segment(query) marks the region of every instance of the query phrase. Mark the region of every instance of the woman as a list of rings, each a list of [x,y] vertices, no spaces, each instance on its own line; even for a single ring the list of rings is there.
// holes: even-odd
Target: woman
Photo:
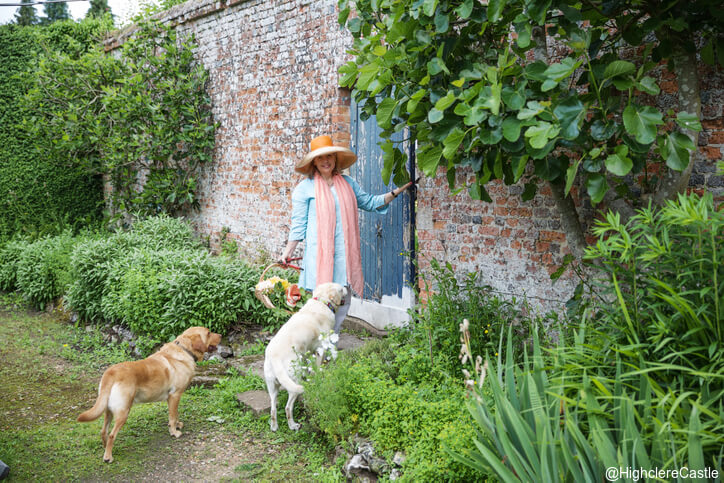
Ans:
[[[351,150],[333,144],[330,136],[315,137],[310,144],[311,151],[296,165],[295,170],[308,176],[295,189],[292,196],[292,219],[288,242],[280,259],[286,263],[301,240],[306,240],[305,252],[301,267],[299,285],[309,291],[313,290],[319,283],[332,282],[351,287],[360,297],[363,293],[364,284],[361,264],[358,209],[386,214],[389,203],[412,184],[412,182],[382,195],[371,195],[363,191],[355,180],[340,173],[356,162],[356,156]],[[349,308],[352,292],[348,290],[348,295],[343,305],[337,308],[335,330],[338,333]]]

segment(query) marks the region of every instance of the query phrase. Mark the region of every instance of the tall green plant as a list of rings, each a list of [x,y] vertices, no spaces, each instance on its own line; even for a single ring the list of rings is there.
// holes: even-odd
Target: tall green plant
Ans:
[[[562,338],[560,346],[547,355],[543,351],[538,338],[534,333],[532,359],[527,356],[519,367],[513,363],[511,343],[507,343],[507,356],[504,364],[499,357],[487,373],[487,366],[478,366],[479,385],[487,384],[493,393],[490,397],[473,385],[473,396],[468,406],[480,432],[467,452],[451,451],[456,459],[477,470],[493,472],[502,481],[604,481],[604,475],[611,480],[611,469],[643,470],[653,474],[658,470],[676,470],[686,466],[693,475],[705,475],[712,470],[721,471],[721,432],[724,428],[719,394],[712,398],[705,392],[697,394],[691,392],[673,393],[662,389],[656,382],[655,371],[624,368],[623,358],[619,355],[608,361],[605,353],[588,347],[584,329],[575,333],[572,342]],[[621,475],[621,479],[628,481],[636,478]]]
[[[162,212],[173,214],[199,207],[196,193],[199,168],[212,158],[215,124],[212,118],[210,99],[204,88],[209,74],[193,57],[194,37],[179,39],[174,29],[152,20],[139,24],[134,36],[123,45],[118,58],[107,55],[99,48],[76,59],[50,53],[42,60],[34,81],[36,86],[29,92],[28,103],[35,115],[27,124],[28,131],[35,134],[41,130],[53,133],[52,141],[41,146],[39,151],[77,164],[88,172],[106,176],[112,187],[110,202],[112,209],[123,215],[134,213],[150,215]]]
[[[45,53],[59,52],[76,59],[94,45],[110,26],[106,20],[89,19],[78,23],[70,21],[58,22],[42,27],[20,27],[16,25],[0,25],[0,56],[2,63],[0,74],[0,168],[0,238],[19,232],[30,234],[57,234],[56,226],[64,224],[76,226],[101,217],[102,187],[100,179],[89,174],[71,162],[67,156],[39,155],[36,148],[60,139],[61,135],[44,129],[43,121],[38,119],[40,125],[33,134],[22,128],[23,119],[32,119],[23,98],[32,85],[39,58]],[[54,110],[54,105],[44,104],[41,109]]]
[[[599,306],[603,320],[616,328],[622,341],[640,347],[646,359],[681,365],[690,368],[718,371],[724,368],[724,244],[724,212],[715,210],[712,195],[708,192],[701,197],[695,194],[679,195],[677,201],[669,201],[662,209],[644,208],[626,224],[622,223],[618,214],[609,213],[593,227],[598,242],[586,250],[586,259],[597,260],[605,275],[601,288],[604,297],[612,303]]]
[[[516,324],[516,334],[522,341],[527,335],[529,318],[521,317],[521,309],[517,308],[516,301],[505,301],[491,292],[491,287],[480,284],[478,272],[469,272],[463,280],[458,280],[450,263],[442,265],[436,260],[432,258],[429,276],[422,277],[429,296],[427,302],[418,313],[413,313],[412,336],[420,347],[427,346],[431,364],[446,368],[452,373],[457,368],[460,345],[458,327],[461,318],[466,318],[474,329],[474,335],[471,341],[471,349],[475,354],[492,353],[497,349],[501,333],[511,324]]]

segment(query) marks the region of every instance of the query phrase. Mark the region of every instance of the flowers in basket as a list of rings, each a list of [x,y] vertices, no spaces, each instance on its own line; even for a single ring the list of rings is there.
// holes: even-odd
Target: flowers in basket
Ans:
[[[300,301],[306,301],[309,297],[305,290],[299,287],[296,283],[291,283],[287,280],[277,276],[274,276],[268,279],[260,281],[255,287],[255,291],[264,295],[268,298],[272,305],[278,308],[283,304],[292,309],[295,308]]]

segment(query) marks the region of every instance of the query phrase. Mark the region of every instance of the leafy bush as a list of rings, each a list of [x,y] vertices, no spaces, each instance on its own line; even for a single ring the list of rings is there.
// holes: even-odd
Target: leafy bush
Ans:
[[[36,155],[38,145],[52,142],[53,136],[41,126],[36,135],[29,135],[22,126],[24,118],[33,123],[32,116],[24,106],[24,97],[32,83],[27,78],[33,78],[41,52],[63,52],[72,57],[76,57],[91,48],[110,25],[103,20],[90,19],[80,22],[58,22],[42,27],[22,27],[10,24],[0,26],[0,56],[3,60],[0,72],[0,131],[0,171],[0,238],[19,232],[34,234],[58,234],[53,230],[48,230],[46,226],[61,223],[73,226],[101,217],[102,189],[101,179],[89,175],[64,157]],[[50,110],[54,107],[47,104],[42,108]]]
[[[333,441],[343,441],[358,433],[368,436],[374,441],[376,448],[390,458],[396,450],[404,450],[407,456],[403,468],[405,479],[412,481],[473,481],[481,476],[456,462],[441,450],[443,444],[458,447],[471,439],[474,433],[470,419],[464,410],[462,386],[448,380],[449,385],[396,383],[395,348],[388,340],[380,340],[352,352],[343,352],[335,362],[314,373],[305,385],[304,405],[311,422]]]
[[[423,277],[429,297],[426,305],[421,308],[418,313],[413,313],[411,340],[418,348],[427,347],[431,364],[445,368],[450,374],[459,372],[458,358],[460,347],[459,323],[466,318],[473,327],[471,345],[474,354],[493,354],[497,353],[502,331],[506,331],[508,326],[513,325],[518,339],[524,341],[528,336],[529,328],[535,317],[528,316],[515,299],[508,301],[502,299],[493,293],[491,287],[480,284],[478,272],[470,272],[460,283],[450,263],[442,265],[434,258],[431,263],[430,279]]]
[[[132,229],[133,235],[139,238],[139,243],[146,248],[151,250],[172,249],[195,249],[200,248],[201,244],[197,239],[193,230],[189,223],[180,218],[171,217],[165,214],[143,218],[137,221],[133,224]]]
[[[71,255],[72,271],[71,275],[72,281],[66,293],[66,301],[69,307],[77,312],[83,320],[100,320],[102,315],[101,306],[103,298],[107,291],[107,280],[110,267],[115,259],[125,254],[139,244],[139,239],[130,233],[119,233],[108,237],[79,243]]]
[[[27,97],[27,109],[33,113],[34,119],[25,124],[31,136],[39,132],[48,133],[53,142],[38,143],[38,148],[49,157],[63,159],[88,173],[105,176],[112,189],[107,194],[114,214],[121,216],[137,212],[147,216],[163,213],[177,214],[198,207],[197,182],[200,167],[212,158],[215,125],[212,114],[210,98],[205,90],[208,74],[201,63],[194,61],[195,42],[192,35],[187,38],[177,38],[175,27],[151,19],[139,23],[135,32],[112,57],[107,55],[100,46],[77,57],[51,52],[42,57]]]
[[[602,220],[597,222],[594,232],[598,238],[596,245],[587,249],[586,258],[599,261],[605,277],[599,284],[602,299],[615,302],[596,305],[601,323],[609,326],[612,337],[629,346],[646,361],[656,361],[721,374],[724,369],[724,211],[714,209],[712,195],[707,192],[702,198],[695,194],[681,195],[658,210],[650,208],[643,209],[624,225],[617,214],[610,213]],[[717,389],[722,389],[721,378],[717,377]],[[672,374],[682,375],[676,369]]]
[[[596,348],[589,346],[584,331],[574,332],[573,344],[563,343],[548,356],[544,357],[536,331],[533,338],[533,355],[516,368],[508,342],[506,363],[492,363],[486,376],[485,369],[477,374],[492,389],[492,397],[478,392],[468,406],[479,430],[474,447],[463,451],[447,450],[459,461],[479,471],[490,471],[504,482],[533,481],[603,481],[606,468],[632,468],[648,470],[688,468],[693,472],[703,471],[707,467],[721,470],[722,423],[721,405],[704,403],[705,394],[663,392],[648,372],[639,369],[625,370],[620,356],[615,357],[613,374],[608,374],[610,365]],[[586,366],[582,377],[571,376],[569,369],[587,359],[595,362]],[[718,421],[713,425],[704,423],[701,417],[708,413]]]
[[[101,320],[103,313],[101,307],[104,296],[109,292],[108,279],[110,268],[119,258],[123,258],[137,248],[156,250],[164,247],[169,250],[178,249],[192,249],[200,244],[195,239],[192,231],[188,224],[181,220],[162,215],[137,221],[130,232],[120,232],[101,239],[90,240],[77,246],[71,257],[73,270],[71,274],[72,282],[67,291],[66,298],[67,304],[85,320]]]
[[[42,309],[46,304],[63,295],[66,291],[71,282],[71,252],[78,241],[68,230],[61,235],[53,237],[45,237],[27,245],[23,248],[17,263],[17,287],[30,302]]]
[[[479,470],[494,471],[502,481],[549,480],[601,481],[605,467],[677,469],[686,466],[693,472],[709,468],[722,471],[724,436],[724,349],[722,338],[722,303],[724,271],[721,261],[724,254],[724,212],[714,210],[711,194],[681,195],[658,210],[643,209],[625,225],[611,212],[596,226],[597,244],[587,250],[587,258],[596,260],[605,277],[592,284],[596,289],[595,297],[571,325],[561,331],[560,345],[544,355],[539,340],[534,336],[533,361],[525,358],[521,367],[515,367],[509,354],[505,366],[498,361],[487,380],[493,396],[479,395],[469,407],[481,432],[475,448],[457,455],[458,459]]]
[[[155,251],[142,248],[118,259],[111,265],[106,283],[108,288],[101,305],[103,317],[107,320],[117,320],[128,326],[134,333],[148,335],[164,340],[171,338],[192,325],[203,325],[214,331],[225,333],[231,324],[235,323],[241,315],[263,312],[261,303],[255,299],[249,285],[258,271],[241,261],[236,262],[215,258],[203,251],[183,249]]]
[[[23,250],[28,242],[23,239],[15,238],[3,244],[0,248],[0,290],[8,291],[15,290],[17,285],[17,273],[19,260]]]

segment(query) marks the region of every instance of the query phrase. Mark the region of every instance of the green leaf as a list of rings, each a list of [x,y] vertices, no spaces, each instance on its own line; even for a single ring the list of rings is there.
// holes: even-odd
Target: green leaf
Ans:
[[[518,47],[522,49],[526,49],[529,47],[531,39],[532,31],[531,25],[528,23],[520,23],[515,25],[515,30],[518,35],[516,40]]]
[[[633,166],[633,163],[630,158],[617,154],[613,154],[606,157],[605,163],[607,170],[617,176],[624,176],[630,172]]]
[[[604,74],[604,79],[610,79],[610,78],[634,74],[636,71],[636,66],[632,62],[620,60],[616,60],[607,65]]]
[[[700,122],[698,117],[694,114],[686,112],[679,112],[676,117],[676,121],[679,126],[683,128],[698,132],[702,131],[702,126]]]
[[[425,145],[417,155],[417,163],[420,168],[427,177],[434,177],[436,173],[442,153],[442,147],[435,145]]]
[[[527,165],[528,157],[526,154],[521,156],[514,156],[511,160],[511,166],[513,170],[514,182],[518,182],[524,173]]]
[[[548,142],[548,141],[556,136],[560,130],[560,128],[544,121],[542,121],[537,124],[529,127],[525,132],[524,136],[528,139],[531,146],[535,149],[542,149]]]
[[[517,141],[519,139],[520,135],[522,121],[514,117],[507,117],[504,121],[502,125],[503,135],[508,141],[513,142]]]
[[[584,117],[586,113],[584,104],[575,96],[571,96],[554,108],[554,114],[558,119],[560,123],[563,138],[571,140],[576,139],[579,135],[579,131],[578,124]]]
[[[537,191],[537,186],[535,183],[529,182],[524,185],[524,190],[521,196],[523,201],[529,201],[534,198]]]
[[[434,124],[438,122],[443,119],[444,115],[445,114],[441,111],[437,109],[434,108],[429,111],[428,116],[428,122],[432,124]]]
[[[437,6],[437,0],[424,0],[423,5],[423,11],[427,17],[432,17],[434,13]]]
[[[577,162],[569,167],[566,172],[566,176],[565,195],[568,195],[572,187],[574,181],[577,174],[578,168],[582,161],[580,158]]]
[[[389,129],[391,126],[391,121],[393,114],[393,112],[396,108],[398,104],[398,101],[392,98],[384,98],[380,103],[377,108],[376,118],[379,126],[384,129]]]
[[[449,160],[453,158],[457,151],[465,136],[465,132],[459,128],[456,127],[443,141],[444,148],[442,153],[445,158]]]
[[[599,203],[604,197],[608,187],[605,177],[598,173],[590,174],[586,182],[586,186],[588,194],[591,198],[591,201],[594,205]]]
[[[690,160],[690,156],[689,145],[693,150],[693,143],[689,137],[681,133],[670,133],[659,140],[659,148],[662,158],[664,158],[668,167],[676,171],[682,171],[687,168]]]
[[[461,19],[465,19],[469,18],[473,10],[473,0],[465,0],[460,6],[456,8],[456,12]]]
[[[455,94],[451,91],[445,96],[440,98],[435,104],[434,108],[440,111],[444,111],[451,105],[455,102],[456,98]]]
[[[592,136],[594,140],[599,141],[604,141],[608,139],[615,134],[616,130],[616,126],[612,123],[606,123],[600,119],[596,119],[591,125],[590,131]]]
[[[657,131],[657,126],[663,124],[662,115],[658,109],[650,106],[639,106],[632,104],[625,108],[623,115],[624,127],[629,134],[633,135],[636,141],[642,144],[650,144],[655,140]]]
[[[496,23],[500,18],[504,8],[508,0],[490,0],[488,3],[488,7],[487,11],[488,21],[492,23]]]
[[[477,106],[489,109],[493,115],[498,115],[500,107],[502,85],[498,84],[495,84],[490,86],[485,86],[479,96],[474,105]]]
[[[360,90],[366,90],[370,84],[377,76],[379,72],[380,67],[377,63],[373,62],[361,67],[359,71],[359,76],[357,81],[356,88]]]
[[[434,76],[438,74],[443,71],[448,74],[450,73],[448,69],[443,60],[438,57],[433,57],[427,64],[427,70],[430,76]]]
[[[636,88],[641,91],[654,96],[659,94],[660,90],[654,78],[647,76],[645,76],[636,83]]]
[[[518,110],[525,105],[526,98],[521,94],[519,92],[508,86],[503,88],[501,96],[503,102],[509,109],[514,110]]]
[[[435,14],[434,22],[436,27],[436,32],[441,34],[447,32],[449,28],[449,16],[441,10]]]
[[[545,110],[545,106],[540,103],[536,101],[528,101],[526,108],[520,110],[518,114],[517,113],[517,118],[521,120],[529,119],[537,115]]]

